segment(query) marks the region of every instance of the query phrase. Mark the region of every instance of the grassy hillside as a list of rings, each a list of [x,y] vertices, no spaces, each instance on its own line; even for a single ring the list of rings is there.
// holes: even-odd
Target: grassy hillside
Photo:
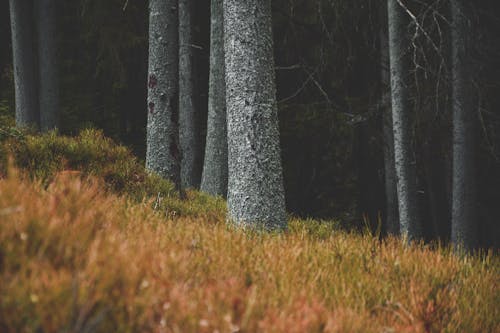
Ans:
[[[433,249],[423,246],[404,247],[396,238],[380,241],[375,237],[345,232],[337,229],[334,223],[292,220],[288,231],[280,235],[240,231],[226,224],[224,201],[189,191],[187,199],[181,200],[169,183],[146,174],[141,165],[125,148],[117,146],[96,131],[87,131],[73,139],[49,134],[41,137],[28,135],[6,127],[1,130],[3,176],[0,180],[0,332],[358,332],[500,332],[500,261],[497,255],[490,254],[479,257],[457,257],[447,249]],[[8,166],[9,153],[14,163]]]

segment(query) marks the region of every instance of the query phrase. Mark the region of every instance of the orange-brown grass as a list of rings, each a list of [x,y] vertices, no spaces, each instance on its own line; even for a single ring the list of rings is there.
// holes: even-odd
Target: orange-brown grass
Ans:
[[[102,190],[99,180],[82,180],[70,174],[61,174],[47,187],[21,178],[14,173],[0,182],[0,332],[369,332],[500,332],[499,259],[491,254],[478,258],[456,256],[446,249],[432,250],[422,246],[407,247],[395,238],[380,242],[376,238],[341,232],[317,222],[292,220],[289,231],[281,235],[243,231],[226,225],[223,210],[215,211],[209,223],[205,217],[177,216],[153,210],[151,202],[138,203]]]

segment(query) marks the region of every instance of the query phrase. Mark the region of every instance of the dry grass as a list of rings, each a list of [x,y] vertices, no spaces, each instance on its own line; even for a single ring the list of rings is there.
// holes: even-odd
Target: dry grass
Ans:
[[[202,214],[195,214],[200,203],[193,204],[193,214],[189,213],[190,200],[180,204],[188,213],[176,215],[168,212],[175,199],[160,211],[152,209],[152,201],[137,202],[102,190],[102,183],[96,179],[82,180],[71,173],[60,173],[48,187],[22,178],[14,171],[0,182],[0,332],[338,332],[500,332],[499,258],[491,254],[476,258],[456,256],[446,249],[432,250],[422,246],[405,247],[396,238],[380,242],[376,238],[337,231],[326,224],[293,220],[289,232],[282,234],[253,233],[234,229],[224,223],[224,209],[215,203],[208,218]]]

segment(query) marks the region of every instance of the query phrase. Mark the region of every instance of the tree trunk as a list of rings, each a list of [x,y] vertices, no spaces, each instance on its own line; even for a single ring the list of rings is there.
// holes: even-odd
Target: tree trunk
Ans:
[[[407,16],[396,0],[388,0],[389,51],[390,59],[391,85],[395,164],[396,168],[400,231],[402,235],[406,235],[410,240],[422,238],[422,229],[418,217],[416,183],[416,168],[415,155],[412,150],[412,108],[410,100],[410,89],[409,85],[410,65],[408,50],[410,46],[407,30],[408,23]]]
[[[273,42],[270,0],[224,0],[224,35],[226,79],[226,92],[229,172],[228,185],[228,201],[229,219],[239,224],[268,229],[283,229],[287,226],[285,207],[278,124],[273,53]]]
[[[194,11],[195,1],[189,0],[179,0],[179,130],[180,144],[182,153],[181,168],[181,182],[183,188],[199,188],[202,168],[200,127],[199,120],[199,110],[195,95],[195,72],[193,56],[193,40]]]
[[[58,124],[59,96],[57,62],[56,29],[56,13],[55,0],[37,0],[35,3],[36,16],[38,35],[38,40],[39,96],[40,120],[40,125],[42,132],[56,128]]]
[[[178,5],[177,0],[149,0],[149,51],[148,74],[148,98],[147,105],[148,109],[147,136],[146,168],[173,182],[180,189],[180,160],[178,122]]]
[[[211,26],[209,88],[207,132],[204,163],[201,184],[201,190],[210,194],[226,197],[227,191],[228,166],[227,151],[226,103],[225,98],[224,43],[223,0],[211,0]]]
[[[394,138],[392,126],[392,119],[390,73],[389,69],[390,65],[389,48],[387,34],[387,30],[382,23],[379,37],[380,55],[380,72],[382,120],[383,138],[385,192],[386,206],[385,222],[386,232],[391,235],[399,235],[398,207],[397,188],[397,181],[394,156]],[[384,22],[387,20],[387,10],[386,6],[382,5],[381,15],[381,21]]]
[[[451,0],[452,18],[452,91],[453,113],[453,164],[452,197],[452,241],[456,247],[463,247],[467,250],[472,250],[476,245],[476,237],[477,231],[475,209],[476,211],[474,165],[475,119],[474,88],[472,80],[471,47],[471,35],[470,21],[466,16],[471,12],[466,6],[466,0]]]
[[[36,62],[34,50],[33,21],[33,1],[27,0],[10,0],[10,13],[12,40],[14,74],[15,94],[15,105],[16,124],[19,126],[31,126],[39,129],[39,121],[37,83],[37,76],[35,70],[36,66]]]

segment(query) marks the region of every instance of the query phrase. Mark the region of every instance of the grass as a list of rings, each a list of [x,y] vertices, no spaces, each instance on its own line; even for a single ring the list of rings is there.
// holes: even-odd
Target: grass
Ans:
[[[179,194],[172,183],[152,174],[146,172],[143,165],[126,147],[116,144],[110,139],[105,137],[101,131],[92,129],[83,130],[77,137],[60,136],[54,131],[40,135],[27,131],[18,130],[13,125],[13,121],[8,118],[0,119],[0,175],[6,175],[10,156],[16,168],[22,169],[23,175],[34,181],[40,182],[45,187],[53,181],[56,176],[64,172],[83,179],[90,176],[102,180],[102,189],[108,192],[126,196],[138,202],[155,198],[154,206],[158,209],[167,212],[171,215],[184,215],[202,217],[211,221],[217,218],[212,212],[219,210],[224,210],[225,204],[220,198],[216,198],[194,191],[186,191],[187,200],[179,200]]]
[[[500,259],[495,253],[458,257],[446,248],[433,249],[422,245],[405,246],[400,240],[391,238],[381,241],[377,237],[341,231],[333,223],[292,219],[287,233],[273,234],[243,231],[226,224],[224,202],[192,191],[183,200],[168,190],[170,185],[158,188],[138,166],[125,167],[145,175],[143,179],[114,183],[114,177],[104,177],[118,168],[113,163],[132,156],[105,138],[85,133],[74,139],[57,137],[54,133],[39,137],[20,134],[23,138],[4,138],[4,150],[13,154],[17,168],[4,165],[4,176],[0,181],[0,332],[500,332]],[[95,152],[87,140],[106,140]],[[72,158],[71,152],[87,152],[88,160]],[[34,147],[39,147],[53,155],[37,154]],[[99,155],[114,151],[116,159]],[[57,156],[61,158],[56,164],[50,161]],[[135,174],[124,170],[123,177]]]

